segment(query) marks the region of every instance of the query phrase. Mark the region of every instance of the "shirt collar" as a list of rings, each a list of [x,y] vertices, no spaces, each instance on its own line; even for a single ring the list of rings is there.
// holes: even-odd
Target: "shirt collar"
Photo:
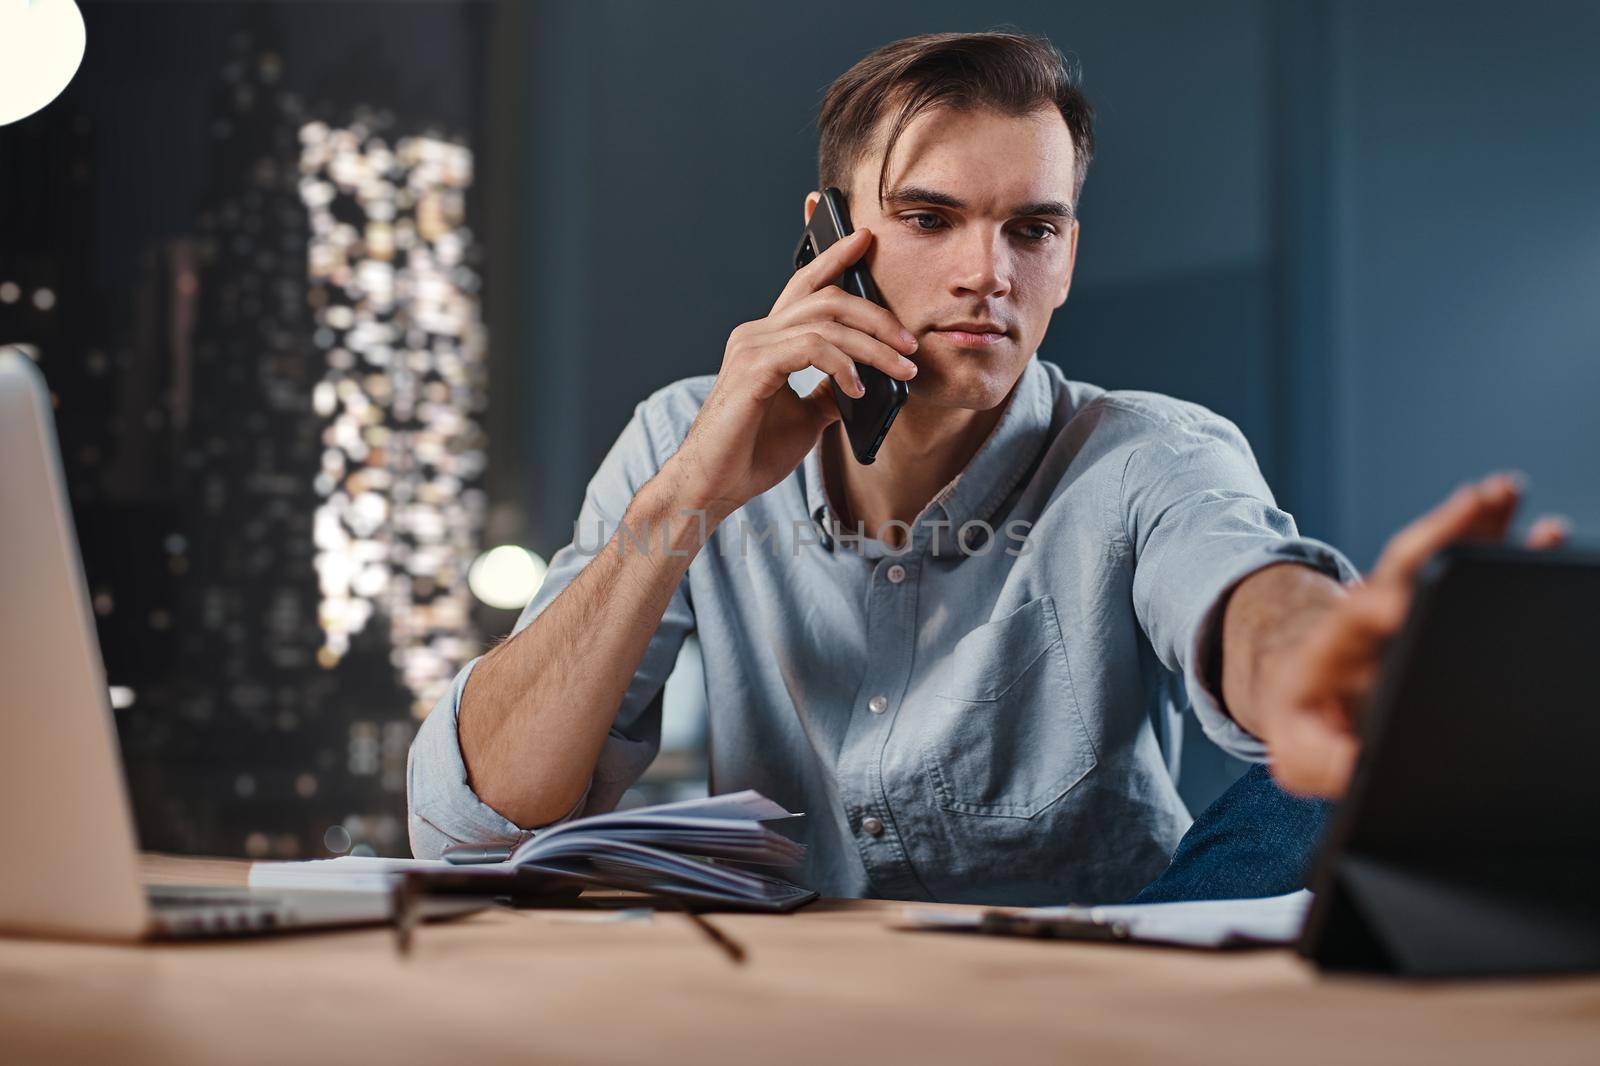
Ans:
[[[1035,462],[1048,436],[1054,410],[1053,392],[1048,373],[1036,357],[1030,358],[996,426],[963,471],[935,496],[919,520],[919,526],[931,517],[941,521],[930,541],[935,555],[955,553],[960,529],[969,522],[988,522]],[[822,472],[819,441],[803,461],[803,480],[807,513],[820,529],[824,545],[833,551],[834,510],[829,506]]]

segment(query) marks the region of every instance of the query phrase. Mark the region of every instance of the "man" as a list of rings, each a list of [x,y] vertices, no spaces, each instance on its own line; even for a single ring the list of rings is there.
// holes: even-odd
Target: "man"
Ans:
[[[612,807],[653,758],[659,743],[659,691],[689,630],[702,634],[715,789],[755,788],[807,816],[800,832],[810,851],[797,879],[829,895],[1027,903],[1261,894],[1298,887],[1323,809],[1281,792],[1260,768],[1248,774],[1190,831],[1152,726],[1162,705],[1191,703],[1206,733],[1230,752],[1271,766],[1289,789],[1335,796],[1354,759],[1352,717],[1423,558],[1457,536],[1502,536],[1518,493],[1506,477],[1469,488],[1397,537],[1368,585],[1347,591],[1357,574],[1334,549],[1297,536],[1232,423],[1192,403],[1072,382],[1035,355],[1054,310],[1067,299],[1079,242],[1075,208],[1093,148],[1092,111],[1058,52],[1045,41],[1007,33],[927,35],[896,42],[865,58],[831,86],[820,111],[820,185],[844,189],[858,231],[794,275],[766,317],[733,330],[718,375],[678,382],[643,402],[590,484],[575,533],[509,639],[466,667],[419,733],[409,766],[410,834],[417,855],[434,855],[454,841],[514,841],[538,826]],[[910,382],[911,397],[870,467],[849,456],[831,389],[860,395],[856,363]],[[830,279],[864,258],[889,309],[844,294]],[[828,377],[804,398],[788,387],[789,374],[814,366]],[[1535,539],[1552,544],[1561,530],[1542,523]]]

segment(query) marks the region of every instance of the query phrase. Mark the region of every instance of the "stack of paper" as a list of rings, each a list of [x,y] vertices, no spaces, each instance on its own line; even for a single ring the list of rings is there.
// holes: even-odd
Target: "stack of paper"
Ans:
[[[370,890],[390,887],[403,873],[425,871],[497,877],[544,873],[559,881],[640,890],[700,902],[784,910],[815,897],[812,892],[772,876],[732,864],[789,865],[803,859],[805,847],[769,829],[764,822],[797,816],[755,791],[607,813],[564,823],[540,831],[519,846],[504,863],[457,866],[443,861],[347,857],[300,863],[255,863],[249,880],[253,887]]]

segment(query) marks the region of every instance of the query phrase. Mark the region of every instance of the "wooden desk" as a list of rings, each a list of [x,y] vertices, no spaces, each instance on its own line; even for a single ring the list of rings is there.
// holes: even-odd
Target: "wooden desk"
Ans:
[[[1218,954],[892,931],[884,923],[897,904],[834,901],[785,917],[718,915],[716,924],[747,947],[749,962],[736,967],[679,914],[616,924],[575,923],[572,912],[494,912],[420,930],[413,955],[400,959],[389,930],[373,929],[227,942],[115,946],[0,939],[0,1062],[226,1063],[345,1062],[464,1064],[516,1062],[948,1062],[979,1066],[999,1061],[1219,1063],[1417,1062],[1513,1064],[1600,1063],[1600,978],[1425,985],[1321,977],[1286,951]],[[151,861],[151,873],[163,880],[242,881],[244,864]]]

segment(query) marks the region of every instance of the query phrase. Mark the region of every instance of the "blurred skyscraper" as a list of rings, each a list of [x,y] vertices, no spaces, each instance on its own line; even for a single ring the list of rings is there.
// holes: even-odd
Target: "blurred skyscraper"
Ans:
[[[311,5],[88,6],[90,48],[79,82],[50,109],[0,133],[4,199],[0,207],[0,340],[30,344],[55,395],[64,458],[144,846],[178,851],[281,856],[404,851],[404,762],[417,717],[477,647],[464,575],[482,540],[486,353],[473,196],[474,90],[420,109],[408,73],[426,85],[442,70],[470,70],[483,42],[481,9],[391,6],[326,19]],[[445,37],[429,70],[407,71],[405,50]]]

